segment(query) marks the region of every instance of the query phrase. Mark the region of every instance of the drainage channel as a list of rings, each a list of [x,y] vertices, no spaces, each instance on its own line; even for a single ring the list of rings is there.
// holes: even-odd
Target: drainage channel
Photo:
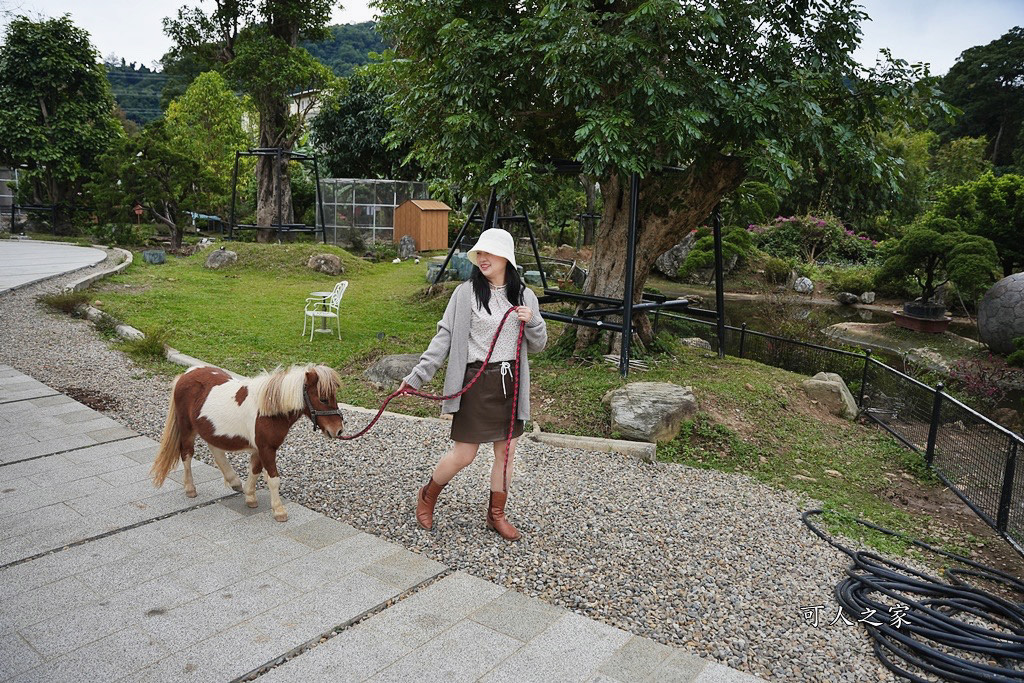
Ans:
[[[36,400],[45,398],[49,398],[64,395],[59,393],[50,394],[41,396],[35,396],[17,399],[8,400],[0,401],[0,405],[5,405],[28,401]]]
[[[128,440],[139,438],[149,438],[139,434],[135,434],[130,436],[114,439],[89,445],[82,446],[26,458],[0,463],[0,468],[12,465],[19,464],[50,457],[97,447]]]

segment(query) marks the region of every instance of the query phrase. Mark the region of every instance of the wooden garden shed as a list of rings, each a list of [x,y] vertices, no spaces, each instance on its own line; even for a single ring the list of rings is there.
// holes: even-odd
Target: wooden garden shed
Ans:
[[[394,242],[398,243],[402,236],[409,235],[415,240],[418,251],[444,250],[448,248],[448,218],[451,208],[440,201],[420,199],[409,199],[394,210]]]

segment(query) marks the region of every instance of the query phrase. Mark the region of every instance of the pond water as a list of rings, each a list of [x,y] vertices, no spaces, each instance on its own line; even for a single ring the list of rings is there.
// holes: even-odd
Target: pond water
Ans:
[[[787,304],[774,304],[784,309],[787,317],[796,320],[811,319],[823,329],[831,325],[843,322],[884,323],[893,321],[891,312],[865,309],[839,305],[785,303]],[[772,315],[766,314],[766,303],[762,301],[725,300],[726,324],[739,326],[745,321],[749,328],[765,331],[771,331],[769,326]],[[974,324],[954,322],[949,326],[949,332],[971,339],[978,340],[977,328]]]

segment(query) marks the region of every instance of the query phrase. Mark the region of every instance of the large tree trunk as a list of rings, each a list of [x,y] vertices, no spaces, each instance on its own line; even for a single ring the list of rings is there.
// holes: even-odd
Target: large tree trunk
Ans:
[[[287,157],[283,155],[279,158],[274,156],[257,156],[256,174],[257,178],[257,195],[256,224],[264,227],[280,222],[293,223],[293,213],[289,166]],[[290,152],[293,142],[288,132],[289,121],[286,101],[272,103],[260,112],[259,120],[260,134],[260,147],[267,148],[279,147]],[[269,229],[259,229],[257,236],[258,242],[269,242],[274,238],[276,231]]]
[[[998,165],[999,148],[1004,128],[1006,115],[1004,114],[1000,121],[1000,126],[997,135],[993,144],[993,148],[991,158],[992,165]]]
[[[744,173],[743,161],[730,157],[718,156],[683,173],[651,175],[641,181],[638,202],[638,219],[634,277],[634,303],[640,301],[643,288],[656,259],[704,221],[719,201],[740,184]],[[601,181],[601,189],[604,200],[603,214],[596,236],[593,259],[584,289],[585,294],[621,300],[624,296],[627,264],[627,244],[629,217],[629,177],[614,176]],[[599,341],[613,348],[618,334],[602,340],[600,331],[593,328],[569,326],[565,334],[575,335],[575,349],[579,351]],[[645,315],[634,317],[634,329],[644,344],[653,341],[652,329]]]

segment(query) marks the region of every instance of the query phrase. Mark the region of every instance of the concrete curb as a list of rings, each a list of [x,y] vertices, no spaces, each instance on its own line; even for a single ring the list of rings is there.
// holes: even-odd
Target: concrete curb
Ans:
[[[119,264],[110,270],[92,274],[84,278],[78,280],[68,285],[64,289],[65,292],[72,292],[81,291],[103,278],[121,273],[133,263],[133,255],[130,251],[116,247],[106,247],[112,251],[119,252],[124,256],[124,260]]]
[[[633,457],[648,463],[656,462],[656,444],[651,443],[592,437],[570,435],[535,431],[534,433],[524,436],[534,441],[557,447],[616,453]]]

